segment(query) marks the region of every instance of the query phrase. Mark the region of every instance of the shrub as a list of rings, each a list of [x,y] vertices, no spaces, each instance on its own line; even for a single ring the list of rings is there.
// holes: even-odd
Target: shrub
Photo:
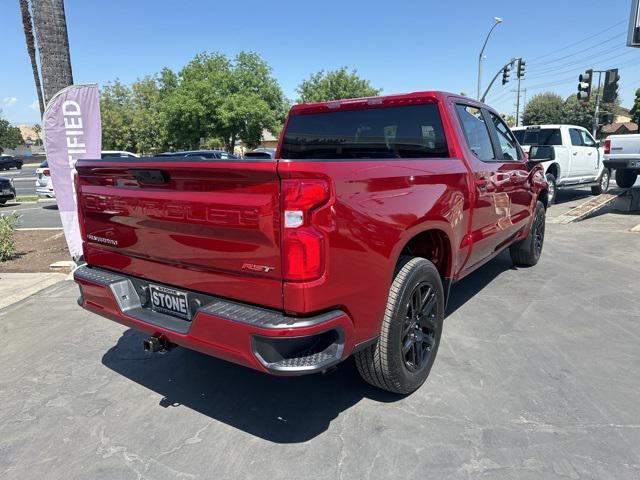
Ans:
[[[21,215],[14,213],[0,216],[0,262],[11,259],[15,253],[15,241],[14,234],[17,223]]]

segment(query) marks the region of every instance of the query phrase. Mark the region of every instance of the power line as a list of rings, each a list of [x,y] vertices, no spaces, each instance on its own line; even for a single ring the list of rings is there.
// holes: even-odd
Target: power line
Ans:
[[[539,66],[547,66],[564,60],[573,57],[578,54],[588,52],[596,46],[600,46],[618,39],[624,37],[626,34],[624,32],[616,34],[616,35],[605,40],[597,43],[597,45],[591,45],[583,49],[564,56],[558,57],[554,59],[543,62],[531,62],[530,65],[534,67]]]
[[[583,67],[591,66],[616,60],[627,55],[637,55],[638,52],[632,51],[630,49],[626,52],[604,58],[591,58],[569,63],[559,70],[555,69],[541,74],[537,74],[526,78],[529,80],[552,77],[560,74],[569,73],[570,71],[579,70]],[[619,50],[620,46],[615,48]],[[577,65],[581,65],[581,67],[575,66]],[[563,68],[565,67],[571,67],[569,68]]]
[[[560,51],[565,50],[571,47],[582,43],[585,41],[589,40],[609,31],[621,25],[629,22],[627,20],[623,20],[607,28],[589,36],[570,44],[566,45],[563,47],[557,48],[552,51],[540,56],[529,59],[534,62],[539,59],[543,58],[549,55],[557,53]]]

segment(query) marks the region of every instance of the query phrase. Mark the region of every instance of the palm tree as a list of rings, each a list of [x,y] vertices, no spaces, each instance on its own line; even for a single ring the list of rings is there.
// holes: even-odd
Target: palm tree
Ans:
[[[36,59],[36,55],[35,40],[33,34],[33,28],[31,14],[29,8],[28,0],[19,0],[22,17],[23,26],[28,54],[30,58],[40,109],[41,117],[44,115],[44,103],[41,82]]]
[[[63,0],[32,0],[33,17],[40,59],[45,104],[49,101],[57,92],[73,83],[67,28]]]

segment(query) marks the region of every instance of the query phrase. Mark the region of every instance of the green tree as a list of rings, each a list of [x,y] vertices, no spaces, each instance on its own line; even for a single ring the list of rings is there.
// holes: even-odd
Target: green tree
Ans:
[[[24,143],[21,133],[18,127],[12,126],[7,120],[0,118],[0,154],[7,148],[12,149]]]
[[[167,140],[166,123],[162,108],[164,94],[157,79],[153,77],[147,77],[134,83],[131,88],[131,94],[132,121],[131,128],[135,151],[142,153],[156,153],[167,148]]]
[[[593,127],[593,122],[595,111],[596,90],[592,90],[590,100],[586,105],[581,103],[574,95],[568,96],[564,103],[562,123],[581,126],[591,131]],[[600,103],[600,114],[605,112],[614,113],[618,112],[619,100],[609,103]],[[600,98],[602,98],[602,88],[599,93]]]
[[[633,106],[630,111],[632,117],[632,121],[639,125],[640,125],[640,88],[636,90],[635,94],[635,98]]]
[[[33,23],[28,1],[29,0],[19,0],[19,3],[22,17],[23,27],[28,55],[29,56],[33,74],[41,117],[43,116],[45,107],[43,98],[41,81],[36,58],[36,52],[35,39],[33,33]]]
[[[73,84],[73,80],[66,20],[64,5],[64,0],[31,0],[33,18],[39,55],[45,104],[61,89]]]
[[[514,115],[508,114],[503,114],[501,115],[503,119],[507,124],[510,127],[515,127],[516,125],[516,119]]]
[[[259,144],[264,129],[276,134],[281,127],[288,105],[277,82],[272,76],[270,67],[258,54],[251,52],[241,52],[232,61],[220,53],[201,53],[181,70],[173,87],[173,77],[166,75],[165,82],[171,88],[163,107],[169,143],[178,148],[195,148],[212,139],[220,139],[229,151],[233,151],[237,140],[242,139],[249,147]]]
[[[564,115],[564,109],[565,103],[559,95],[550,92],[546,92],[533,96],[526,106],[523,113],[522,118],[524,125],[553,124],[558,124],[563,123]]]
[[[375,96],[379,94],[381,90],[371,86],[370,82],[358,76],[356,70],[349,72],[345,66],[337,70],[328,72],[322,71],[313,74],[299,85],[297,89],[299,96],[298,102],[305,103],[327,101],[362,97]]]
[[[36,140],[35,144],[38,145],[42,145],[42,141],[41,136],[42,129],[40,124],[34,124],[33,127],[34,132],[36,135]]]
[[[116,80],[116,81],[103,87],[101,91],[100,101],[102,125],[102,148],[106,150],[135,150],[135,143],[133,128],[133,96],[132,89]]]

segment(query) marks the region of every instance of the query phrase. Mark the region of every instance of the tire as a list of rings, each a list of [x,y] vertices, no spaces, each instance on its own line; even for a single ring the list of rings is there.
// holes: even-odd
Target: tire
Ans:
[[[510,246],[510,255],[513,263],[517,266],[529,267],[537,264],[541,255],[544,241],[545,225],[546,214],[544,205],[541,201],[537,201],[533,222],[529,233],[526,238]]]
[[[607,192],[609,188],[610,182],[611,173],[609,169],[605,168],[602,173],[598,180],[598,184],[591,187],[591,191],[593,195],[600,195]]]
[[[549,186],[548,191],[548,206],[552,205],[555,201],[557,196],[557,182],[555,176],[548,172],[545,176]]]
[[[0,205],[2,205],[6,204],[7,200],[0,200]]]
[[[17,170],[21,170],[23,166],[23,165],[24,164],[20,163],[16,165]]]
[[[359,372],[365,381],[378,388],[400,394],[408,394],[419,388],[427,379],[436,356],[441,336],[444,316],[444,292],[439,272],[430,261],[417,257],[402,257],[391,286],[379,337],[376,343],[356,353],[355,362]]]
[[[616,177],[615,177],[617,185],[621,188],[631,188],[635,183],[637,179],[637,174],[633,170],[625,169],[617,169],[616,172]]]

